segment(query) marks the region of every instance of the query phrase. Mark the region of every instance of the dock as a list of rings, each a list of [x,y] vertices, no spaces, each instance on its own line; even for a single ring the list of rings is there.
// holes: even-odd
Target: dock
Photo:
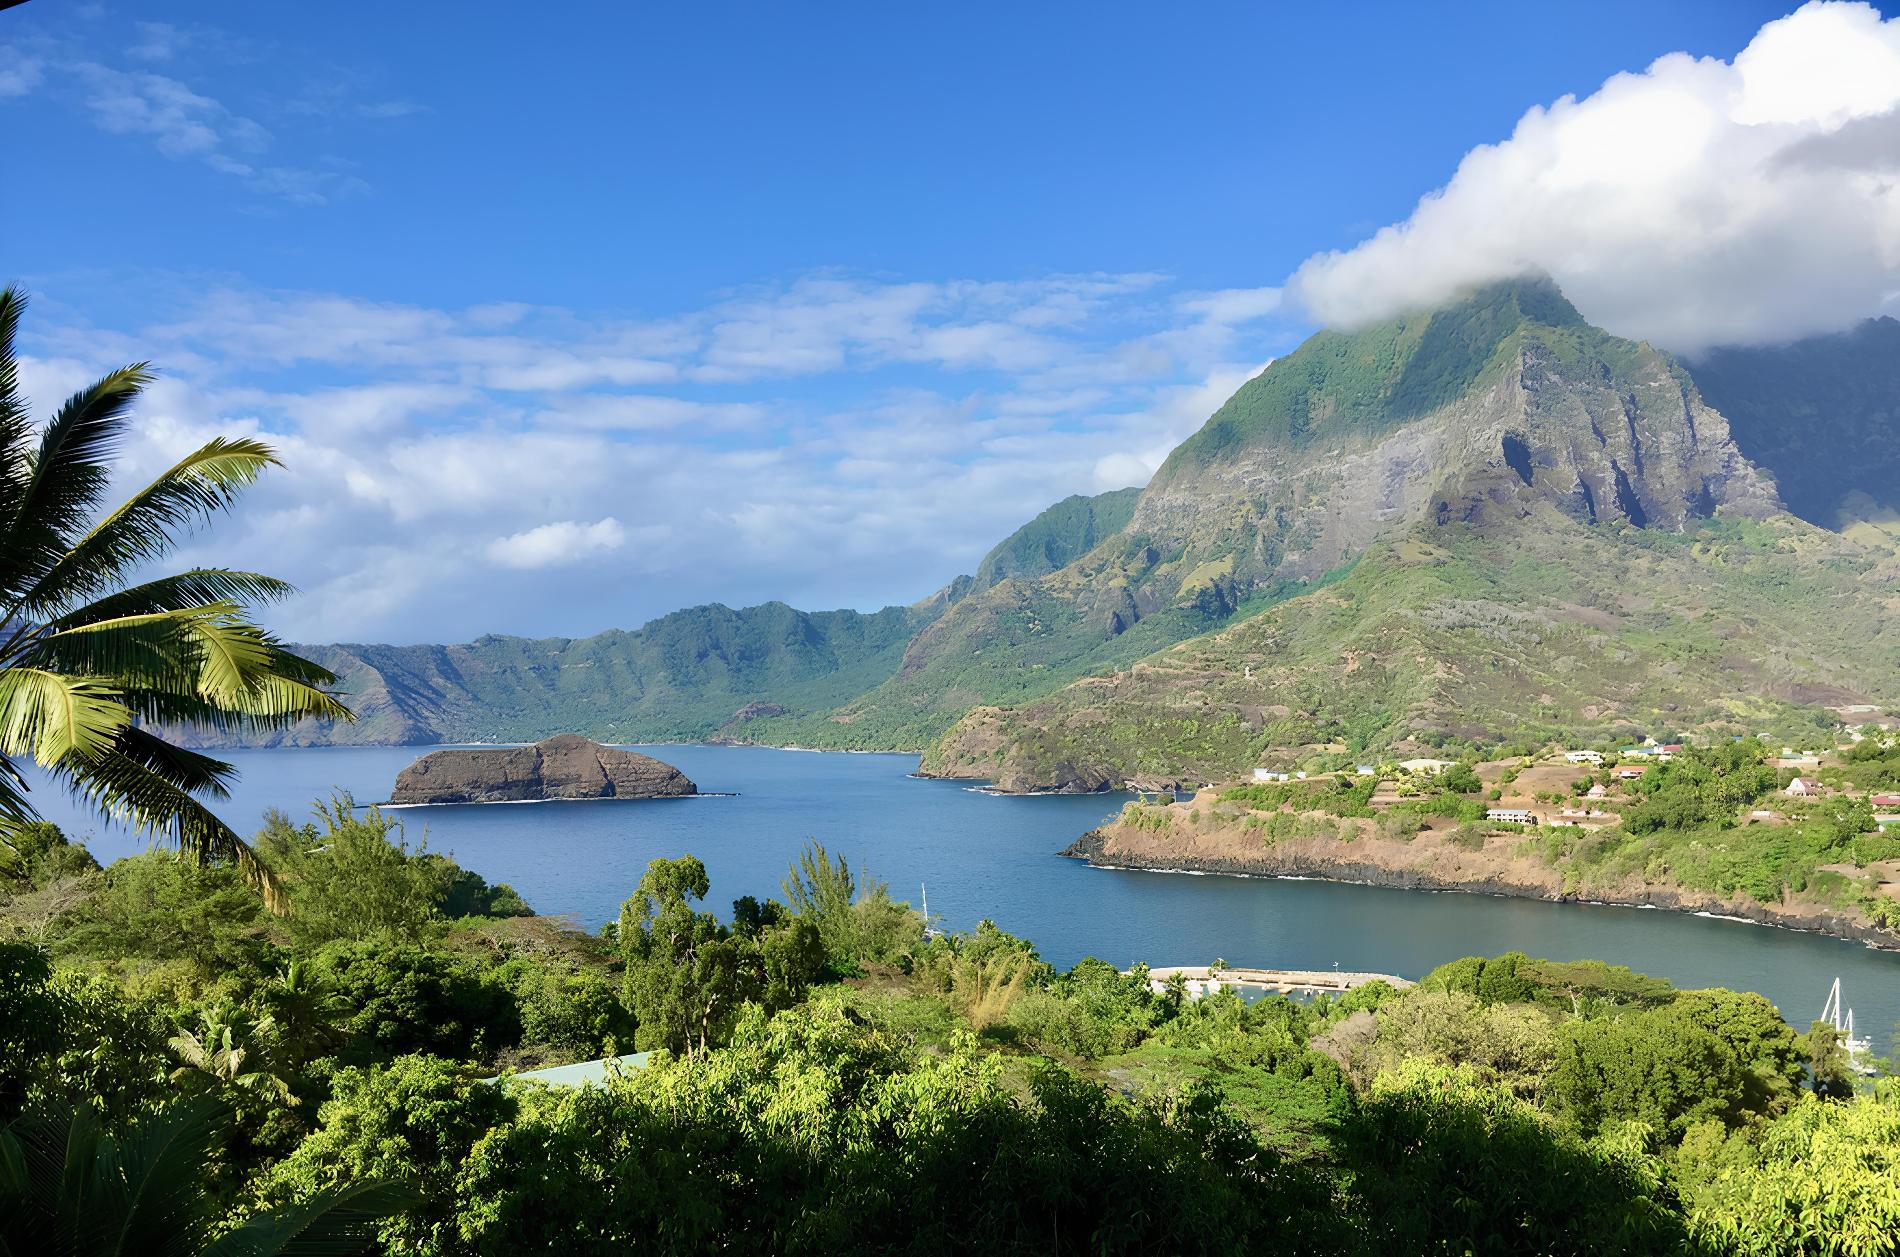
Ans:
[[[1414,982],[1395,975],[1355,971],[1266,969],[1230,966],[1216,970],[1209,966],[1164,966],[1149,968],[1149,986],[1158,993],[1164,991],[1170,979],[1178,974],[1183,979],[1191,996],[1198,997],[1225,988],[1245,988],[1284,994],[1340,993],[1374,982],[1382,982],[1400,990],[1413,988]]]

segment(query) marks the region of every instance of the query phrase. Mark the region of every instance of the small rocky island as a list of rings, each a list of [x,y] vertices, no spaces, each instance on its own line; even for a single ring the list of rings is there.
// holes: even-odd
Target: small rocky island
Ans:
[[[670,764],[632,751],[605,746],[575,734],[560,734],[529,746],[446,749],[427,754],[399,774],[390,801],[394,804],[439,804],[601,799],[645,799],[696,795],[696,784]]]

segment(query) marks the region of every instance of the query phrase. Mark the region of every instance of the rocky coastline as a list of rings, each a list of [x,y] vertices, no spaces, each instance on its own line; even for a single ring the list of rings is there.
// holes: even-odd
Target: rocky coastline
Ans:
[[[1407,889],[1677,911],[1831,936],[1882,950],[1900,951],[1900,938],[1860,918],[1811,903],[1765,904],[1746,897],[1727,898],[1683,887],[1637,883],[1620,884],[1613,893],[1583,893],[1563,887],[1555,869],[1526,867],[1526,862],[1460,852],[1460,858],[1444,868],[1427,867],[1418,859],[1379,849],[1396,844],[1322,839],[1333,851],[1312,840],[1291,839],[1246,852],[1213,848],[1203,841],[1188,844],[1141,841],[1149,835],[1112,825],[1088,831],[1059,853],[1102,868],[1320,880]]]

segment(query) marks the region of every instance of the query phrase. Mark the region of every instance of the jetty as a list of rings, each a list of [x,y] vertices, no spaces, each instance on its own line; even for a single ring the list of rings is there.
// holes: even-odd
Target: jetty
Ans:
[[[1148,969],[1149,987],[1157,993],[1164,992],[1172,977],[1181,976],[1190,995],[1197,998],[1227,988],[1262,990],[1282,994],[1301,994],[1340,993],[1374,982],[1382,982],[1398,989],[1411,989],[1415,983],[1395,975],[1355,971],[1266,969],[1232,966],[1162,966]]]

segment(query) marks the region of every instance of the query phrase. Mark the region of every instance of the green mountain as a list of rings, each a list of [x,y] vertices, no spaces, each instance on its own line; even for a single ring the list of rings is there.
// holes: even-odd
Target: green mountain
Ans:
[[[1126,526],[1142,490],[1137,486],[1093,496],[1072,495],[1050,507],[999,543],[983,558],[973,577],[974,588],[987,589],[1006,579],[1034,578],[1065,567],[1108,537],[1118,533]]]
[[[1691,370],[1662,351],[1592,328],[1550,283],[1535,279],[1488,285],[1434,310],[1349,332],[1322,332],[1251,380],[1168,459],[1146,488],[1060,502],[997,545],[978,568],[917,605],[871,615],[702,607],[582,641],[488,638],[460,647],[322,647],[312,653],[341,673],[364,719],[350,729],[298,729],[289,741],[521,740],[569,730],[604,739],[709,738],[832,747],[924,749],[930,771],[996,777],[1012,787],[1090,789],[1121,780],[1230,773],[1267,757],[1335,757],[1464,739],[1591,735],[1638,726],[1780,729],[1828,718],[1822,707],[1900,704],[1900,660],[1887,636],[1900,517],[1871,510],[1846,535],[1787,514],[1777,484],[1811,521],[1827,486],[1884,504],[1887,423],[1900,401],[1892,321],[1785,349],[1718,351]],[[1858,481],[1827,470],[1854,459],[1867,465]]]
[[[1007,789],[1101,789],[1123,781],[1228,780],[1263,762],[1333,766],[1459,742],[1597,740],[1619,734],[1698,731],[1708,736],[1768,732],[1778,740],[1813,732],[1821,708],[1900,707],[1900,630],[1887,603],[1900,588],[1900,562],[1891,548],[1861,547],[1789,517],[1700,520],[1681,531],[1592,526],[1545,508],[1519,526],[1491,531],[1459,521],[1375,544],[1339,581],[1231,626],[1013,708],[976,708],[926,754],[926,772],[993,779]]]
[[[1870,320],[1843,334],[1815,337],[1782,347],[1714,350],[1689,367],[1703,395],[1728,418],[1735,439],[1745,455],[1772,474],[1790,511],[1829,529],[1872,518],[1891,517],[1900,506],[1900,322],[1890,317]]]
[[[699,740],[742,729],[749,720],[778,711],[828,710],[875,686],[896,670],[908,641],[939,611],[935,606],[890,607],[870,615],[849,611],[806,613],[776,602],[737,611],[717,604],[671,613],[633,632],[611,631],[582,639],[487,636],[465,645],[340,645],[297,648],[338,675],[343,692],[359,719],[352,725],[303,722],[260,745],[418,744],[448,741],[530,741],[568,730],[620,741]]]

